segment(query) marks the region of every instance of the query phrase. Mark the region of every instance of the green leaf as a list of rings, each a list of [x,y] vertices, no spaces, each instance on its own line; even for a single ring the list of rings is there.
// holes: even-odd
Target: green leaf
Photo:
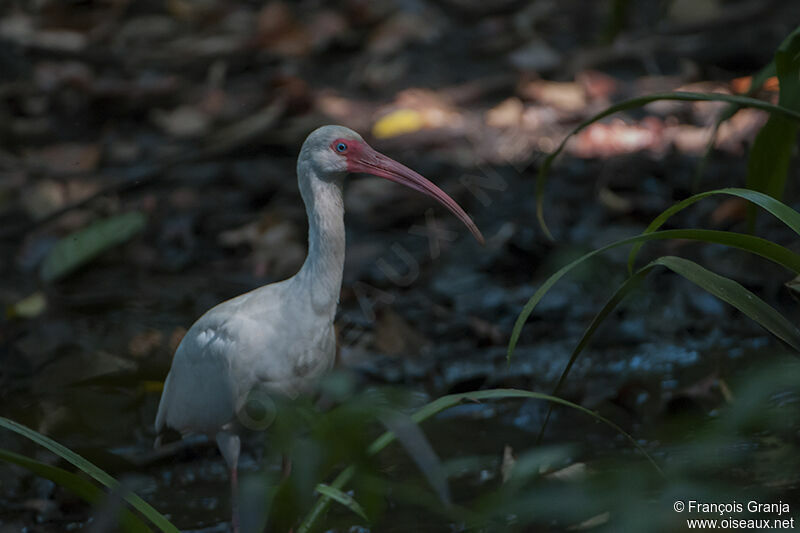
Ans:
[[[588,326],[572,353],[553,391],[553,395],[557,395],[578,356],[588,344],[594,334],[601,324],[625,297],[640,284],[643,280],[655,267],[660,266],[668,268],[734,307],[795,349],[800,353],[800,331],[782,315],[750,291],[731,279],[716,274],[689,260],[673,256],[664,256],[651,262],[628,278],[615,292]],[[552,411],[552,404],[548,410],[537,440],[541,442]]]
[[[673,215],[699,201],[713,195],[726,195],[735,196],[747,200],[769,212],[794,231],[800,236],[800,213],[772,197],[765,194],[747,189],[735,188],[724,188],[696,194],[671,206],[656,217],[645,230],[644,234],[652,233],[663,225]],[[634,245],[631,250],[628,261],[628,271],[632,272],[635,264],[635,260],[639,250],[644,243],[640,242]]]
[[[315,487],[317,492],[329,498],[346,507],[366,521],[368,523],[370,522],[360,504],[350,495],[336,488],[323,484],[319,484]]]
[[[50,282],[63,278],[89,262],[105,251],[130,239],[145,227],[146,219],[145,215],[139,212],[130,212],[94,222],[86,228],[77,231],[59,240],[50,251],[46,257],[41,267],[40,276],[43,281]]]
[[[746,183],[748,188],[764,192],[778,199],[782,198],[787,178],[790,163],[797,139],[798,124],[784,116],[772,115],[759,132],[750,151]],[[775,53],[774,62],[780,85],[779,102],[780,107],[800,112],[800,26],[786,38]],[[757,213],[752,206],[748,208],[748,223],[752,230]]]
[[[579,411],[612,428],[620,434],[626,437],[631,444],[644,455],[658,473],[663,476],[663,472],[655,461],[634,438],[613,422],[586,408],[563,399],[541,393],[512,389],[492,389],[487,390],[448,395],[437,399],[424,406],[412,415],[412,420],[418,424],[440,412],[466,401],[500,400],[505,399],[537,399],[562,405]],[[298,533],[309,533],[316,522],[327,509],[330,504],[331,497],[324,495],[314,505],[298,528]],[[368,454],[373,455],[378,453],[396,439],[392,432],[386,431],[368,447]],[[328,487],[340,491],[351,480],[355,473],[355,467],[351,465],[341,472]]]
[[[156,510],[134,493],[126,490],[114,478],[98,467],[81,456],[55,441],[25,426],[4,417],[0,417],[0,426],[10,430],[26,438],[47,449],[73,465],[106,487],[119,493],[120,497],[142,514],[163,532],[172,533],[179,533],[178,529]]]
[[[0,460],[20,466],[38,476],[52,481],[74,495],[95,506],[102,504],[109,496],[91,482],[68,471],[15,453],[4,449],[0,449]],[[119,524],[123,531],[134,533],[148,532],[152,531],[141,519],[127,509],[122,509],[119,519]]]
[[[608,316],[627,295],[640,285],[643,280],[653,267],[648,266],[628,278],[617,290],[606,303],[598,314],[594,318],[583,334],[573,351],[552,392],[554,396],[560,391],[573,365],[577,358],[583,350],[590,342],[591,338],[602,323]],[[541,443],[553,409],[553,404],[550,404],[537,439],[537,444]]]
[[[396,439],[405,449],[435,491],[441,503],[449,507],[452,502],[447,478],[440,460],[421,428],[404,413],[397,411],[388,411],[379,418],[387,429],[392,432]]]
[[[800,352],[800,330],[781,314],[750,291],[735,281],[712,272],[693,262],[683,258],[671,256],[666,256],[653,261],[650,265],[660,265],[670,269],[722,300],[733,306],[789,345],[795,350]]]
[[[780,88],[779,101],[779,105],[785,108],[795,111],[800,111],[800,26],[798,26],[782,43],[776,52],[774,59],[776,73],[779,79]]]
[[[620,240],[588,253],[563,267],[549,277],[526,303],[516,321],[508,344],[507,357],[509,363],[524,326],[536,306],[555,283],[571,270],[588,260],[611,249],[621,246],[654,240],[675,239],[691,240],[701,242],[720,244],[745,250],[768,259],[795,272],[800,272],[800,255],[793,252],[784,247],[770,241],[750,235],[724,231],[708,230],[687,230],[674,230],[656,231]]]
[[[660,93],[627,100],[609,107],[578,125],[564,138],[555,151],[548,155],[543,162],[538,173],[536,188],[536,212],[539,223],[548,238],[553,238],[545,222],[543,213],[544,191],[546,185],[548,172],[555,159],[563,150],[568,140],[589,125],[617,112],[640,107],[652,102],[661,100],[684,101],[720,101],[758,109],[781,115],[796,121],[800,121],[800,115],[798,111],[745,96],[683,92],[675,92],[671,93]]]

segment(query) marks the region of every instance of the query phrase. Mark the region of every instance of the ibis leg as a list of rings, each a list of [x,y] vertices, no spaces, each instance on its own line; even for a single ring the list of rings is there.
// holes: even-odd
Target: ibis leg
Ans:
[[[234,433],[226,431],[220,431],[216,436],[216,440],[219,448],[228,466],[230,472],[231,494],[232,520],[232,529],[233,533],[239,533],[239,508],[238,504],[239,500],[238,489],[238,462],[241,446],[240,437]]]

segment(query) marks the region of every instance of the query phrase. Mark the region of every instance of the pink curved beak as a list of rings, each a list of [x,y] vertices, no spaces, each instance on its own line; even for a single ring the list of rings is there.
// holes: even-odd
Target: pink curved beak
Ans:
[[[435,199],[445,207],[465,224],[479,243],[483,245],[485,241],[480,231],[468,215],[451,197],[430,181],[414,171],[392,159],[378,152],[365,143],[352,143],[350,151],[347,157],[349,171],[365,173],[380,177],[399,183]]]

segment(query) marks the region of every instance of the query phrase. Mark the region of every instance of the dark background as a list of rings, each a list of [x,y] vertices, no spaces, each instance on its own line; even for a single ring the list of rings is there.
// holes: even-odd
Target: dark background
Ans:
[[[339,316],[340,364],[364,385],[399,384],[428,397],[494,386],[551,391],[576,341],[612,290],[625,279],[626,249],[611,251],[555,286],[528,321],[511,365],[504,360],[511,327],[525,302],[548,275],[583,252],[640,232],[660,211],[697,190],[744,185],[748,149],[767,115],[744,109],[723,125],[706,165],[698,172],[712,126],[724,104],[662,102],[611,117],[575,136],[551,173],[544,213],[556,241],[545,238],[534,214],[534,181],[542,153],[552,151],[573,126],[616,101],[649,93],[678,90],[740,94],[800,19],[798,2],[755,0],[596,1],[348,0],[285,2],[191,0],[4,1],[0,6],[0,305],[0,413],[55,438],[120,477],[180,527],[210,528],[227,518],[227,479],[222,461],[211,447],[188,448],[166,457],[151,453],[152,424],[163,378],[183,331],[206,310],[229,297],[293,274],[304,259],[307,226],[293,166],[304,137],[319,124],[337,123],[356,129],[375,147],[433,180],[466,207],[488,240],[481,248],[454,218],[415,192],[372,178],[354,177],[346,188],[348,250]],[[680,462],[656,436],[676,412],[712,418],[737,395],[734,383],[773,363],[789,363],[785,349],[754,322],[675,275],[658,271],[612,315],[574,367],[562,395],[610,418],[663,453],[661,460]],[[443,457],[468,451],[496,458],[485,474],[497,480],[504,446],[521,451],[533,445],[543,414],[541,404],[527,402],[479,411],[462,410],[430,430],[429,437]],[[13,467],[0,469],[0,531],[59,531],[85,522],[90,509],[50,484]],[[786,271],[742,253],[718,247],[668,241],[646,245],[644,256],[683,255],[740,282],[793,319],[800,318]],[[58,240],[100,220],[135,210],[147,217],[143,230],[54,282],[42,280],[41,263]],[[752,448],[733,486],[771,486],[786,501],[796,501],[798,471],[759,455],[765,443],[750,436],[740,445]],[[548,440],[581,443],[594,459],[629,449],[627,443],[578,415],[556,412]],[[745,204],[735,200],[707,200],[681,214],[671,226],[745,230]],[[792,233],[766,215],[759,219],[756,233],[797,250]],[[43,459],[49,458],[11,434],[0,432],[0,446]],[[790,437],[773,444],[789,455],[796,452],[798,419],[786,419]],[[400,513],[375,530],[402,530],[411,515]],[[797,208],[797,168],[793,167],[785,202]],[[242,469],[256,470],[260,453],[247,452]],[[756,96],[776,101],[776,86],[769,84]]]

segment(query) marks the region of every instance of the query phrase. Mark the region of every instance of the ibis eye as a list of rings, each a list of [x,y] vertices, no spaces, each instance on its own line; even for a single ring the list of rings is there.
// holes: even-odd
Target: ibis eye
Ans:
[[[336,150],[341,153],[345,152],[347,150],[347,146],[345,143],[341,142],[340,142],[336,144]]]

